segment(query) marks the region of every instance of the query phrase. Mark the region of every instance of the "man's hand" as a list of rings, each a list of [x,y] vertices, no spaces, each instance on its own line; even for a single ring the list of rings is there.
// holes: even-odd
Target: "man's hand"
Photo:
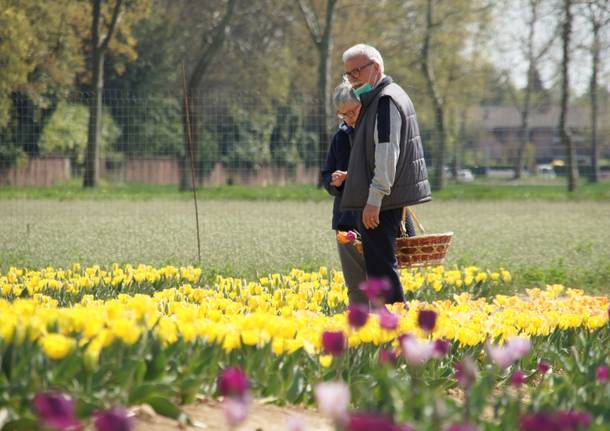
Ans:
[[[375,229],[379,224],[379,218],[380,208],[373,205],[367,204],[364,209],[362,215],[362,221],[364,225],[368,229]]]
[[[331,174],[331,185],[336,187],[340,187],[341,185],[345,180],[347,176],[347,171],[343,171],[337,170]]]

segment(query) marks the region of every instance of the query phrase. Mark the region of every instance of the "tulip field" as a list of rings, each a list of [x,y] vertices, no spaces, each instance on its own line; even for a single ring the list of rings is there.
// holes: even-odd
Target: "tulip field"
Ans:
[[[361,286],[371,306],[350,305],[330,227],[330,202],[280,202],[204,201],[200,207],[203,262],[197,263],[192,209],[185,200],[95,200],[5,199],[0,204],[0,430],[84,430],[105,431],[197,429],[219,430],[456,431],[545,431],[610,430],[610,299],[608,295],[610,267],[610,206],[605,202],[436,201],[415,210],[432,232],[451,230],[456,233],[445,266],[401,270],[408,303],[384,306],[387,286],[383,280],[369,280]]]
[[[606,430],[610,423],[610,383],[608,379],[610,329],[608,296],[592,296],[557,284],[512,295],[492,293],[508,288],[513,280],[509,269],[467,267],[402,270],[401,277],[410,299],[406,305],[383,306],[384,282],[371,280],[362,286],[371,301],[371,307],[348,305],[342,274],[322,267],[312,273],[297,269],[249,280],[222,276],[204,284],[199,267],[162,267],[119,265],[86,267],[75,264],[69,267],[13,268],[0,274],[0,391],[2,429],[73,429],[132,430],[129,408],[144,404],[187,425],[192,421],[181,408],[201,395],[220,398],[228,429],[236,428],[247,418],[252,400],[272,397],[278,404],[298,404],[315,407],[340,430]],[[306,429],[296,416],[284,429]]]

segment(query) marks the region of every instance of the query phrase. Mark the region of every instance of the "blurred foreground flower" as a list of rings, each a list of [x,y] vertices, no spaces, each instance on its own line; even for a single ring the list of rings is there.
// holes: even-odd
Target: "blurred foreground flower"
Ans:
[[[422,365],[432,357],[434,353],[434,342],[423,341],[425,342],[418,341],[416,337],[411,334],[407,334],[400,337],[400,341],[403,355],[408,364],[418,366]]]
[[[42,393],[35,396],[32,402],[35,412],[41,424],[45,427],[58,431],[64,431],[79,430],[83,428],[75,415],[74,401],[68,395],[60,393]]]
[[[97,431],[132,431],[135,427],[132,419],[124,409],[119,408],[115,408],[110,410],[105,411],[94,414],[94,424]]]
[[[525,416],[520,419],[520,429],[523,431],[573,431],[586,430],[589,426],[591,422],[591,418],[589,414],[585,412],[573,411],[559,411],[557,412],[541,412],[532,414]]]
[[[501,368],[506,368],[514,362],[525,357],[531,348],[531,342],[529,339],[515,336],[510,338],[502,345],[492,345],[488,340],[487,345],[487,351],[488,355],[492,361],[494,363]]]
[[[378,306],[383,304],[387,298],[391,295],[392,289],[389,280],[385,279],[380,279],[370,278],[360,284],[359,288],[367,295],[367,297],[373,304]]]
[[[346,339],[344,333],[341,331],[326,331],[322,333],[322,345],[324,353],[329,354],[335,356],[339,356],[345,351],[346,347]]]
[[[357,236],[355,232],[351,231],[338,231],[336,235],[336,238],[339,243],[344,245],[347,244],[354,242],[357,238]]]
[[[237,367],[229,367],[221,373],[218,379],[218,388],[220,395],[227,397],[234,397],[240,398],[245,396],[249,387],[248,379],[243,371]]]
[[[385,307],[381,307],[378,312],[379,320],[379,324],[381,328],[388,330],[393,330],[397,328],[399,323],[399,318],[396,314],[389,312]]]
[[[355,328],[359,328],[365,325],[369,317],[369,310],[367,305],[361,304],[353,304],[348,307],[348,321],[351,327]]]
[[[336,425],[342,426],[348,421],[348,410],[350,399],[350,394],[349,389],[345,383],[340,381],[332,381],[330,382],[324,382],[317,385],[314,391],[319,411],[323,414],[333,419]]]
[[[470,388],[475,382],[477,377],[478,369],[476,363],[471,357],[467,356],[461,361],[455,364],[455,375],[459,385],[466,389]]]
[[[243,398],[225,398],[222,403],[222,408],[225,419],[229,426],[232,428],[236,427],[246,420],[248,416],[249,412],[249,400],[247,396]]]
[[[437,313],[432,310],[420,310],[418,314],[418,324],[421,329],[427,332],[432,332],[435,328],[437,317]]]
[[[599,366],[596,370],[596,377],[598,382],[603,383],[607,382],[609,378],[609,368],[606,366]]]

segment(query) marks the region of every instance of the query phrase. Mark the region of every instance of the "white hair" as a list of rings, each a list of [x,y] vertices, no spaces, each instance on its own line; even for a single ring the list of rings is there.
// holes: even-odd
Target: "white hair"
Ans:
[[[379,65],[381,74],[385,73],[384,72],[384,64],[383,59],[379,51],[375,48],[369,45],[363,44],[358,44],[351,47],[344,52],[342,58],[343,63],[356,56],[362,55]]]
[[[351,102],[360,104],[359,100],[355,94],[353,89],[349,82],[344,81],[335,88],[335,93],[333,99],[334,104],[337,109]]]

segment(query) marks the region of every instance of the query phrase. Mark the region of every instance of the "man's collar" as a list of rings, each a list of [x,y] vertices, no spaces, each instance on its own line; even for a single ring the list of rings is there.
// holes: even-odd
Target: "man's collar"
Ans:
[[[377,81],[373,87],[375,88],[382,82],[384,78],[388,75],[382,74],[378,81]]]
[[[378,82],[370,92],[365,93],[360,96],[360,98],[363,108],[367,106],[376,96],[382,89],[394,81],[392,79],[389,75],[384,75]]]

